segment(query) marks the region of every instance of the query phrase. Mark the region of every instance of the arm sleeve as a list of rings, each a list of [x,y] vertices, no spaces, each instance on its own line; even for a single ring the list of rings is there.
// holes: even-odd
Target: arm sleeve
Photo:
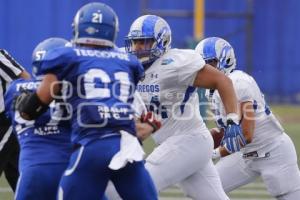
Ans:
[[[179,85],[192,86],[194,82],[198,72],[200,70],[204,67],[205,63],[205,62],[201,57],[201,56],[196,53],[192,52],[188,52],[188,53],[180,55],[179,57],[178,64],[178,68],[177,73]]]
[[[70,62],[69,61],[71,60],[67,54],[68,53],[63,52],[59,52],[55,50],[51,51],[51,49],[45,56],[43,60],[42,60],[37,63],[38,67],[40,67],[39,74],[36,75],[43,75],[49,73],[55,74],[58,80],[63,80],[63,79],[66,75],[69,69]]]
[[[147,112],[147,110],[144,102],[138,92],[135,92],[134,97],[133,105],[133,109],[135,112],[135,117],[140,118],[140,117],[142,114]]]
[[[8,54],[8,52],[2,49],[0,49],[0,76],[8,83],[15,79],[17,79],[24,69],[20,64],[16,62],[12,56]]]

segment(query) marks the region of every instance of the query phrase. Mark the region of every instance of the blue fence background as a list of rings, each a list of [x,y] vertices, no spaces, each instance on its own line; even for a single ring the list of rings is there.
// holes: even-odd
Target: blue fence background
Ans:
[[[247,33],[247,20],[242,17],[227,17],[208,15],[205,20],[205,36],[218,36],[226,38],[235,48],[239,68],[247,71],[254,76],[268,98],[274,102],[300,103],[300,1],[296,0],[253,0],[253,8],[249,10],[246,5],[252,0],[206,0],[205,9],[207,13],[225,12],[238,13],[250,13],[252,17],[252,27]],[[78,9],[83,5],[93,1],[83,0],[0,0],[0,48],[6,48],[22,64],[31,72],[30,63],[32,50],[41,41],[49,37],[63,37],[71,40],[71,25],[73,17]],[[123,40],[133,20],[142,14],[143,0],[102,0],[115,10],[119,17],[120,25],[120,30],[117,42],[118,46],[123,46]],[[165,16],[173,31],[173,47],[183,48],[190,47],[193,36],[193,16],[183,17]],[[194,4],[194,0],[150,0],[146,6],[150,9],[183,9],[192,13]],[[252,39],[249,46],[249,32]]]

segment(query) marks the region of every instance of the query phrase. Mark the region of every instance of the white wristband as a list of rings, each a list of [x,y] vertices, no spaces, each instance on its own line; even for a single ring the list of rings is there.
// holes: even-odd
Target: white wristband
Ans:
[[[218,159],[221,157],[220,150],[221,149],[217,148],[213,150],[212,158],[213,160]]]
[[[239,124],[239,115],[236,113],[228,113],[226,117],[226,121],[230,119],[234,122],[234,123]]]

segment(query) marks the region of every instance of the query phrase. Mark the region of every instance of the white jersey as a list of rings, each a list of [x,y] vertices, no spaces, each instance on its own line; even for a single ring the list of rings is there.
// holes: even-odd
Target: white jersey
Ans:
[[[146,70],[144,80],[140,81],[137,87],[137,89],[141,95],[149,111],[153,111],[161,116],[162,126],[153,136],[156,143],[160,144],[169,137],[173,135],[186,134],[198,132],[200,133],[202,129],[206,127],[200,115],[199,108],[199,100],[196,88],[192,86],[198,71],[204,67],[205,63],[201,56],[193,50],[171,49],[154,62],[149,69]]]
[[[132,106],[133,109],[135,114],[134,114],[136,118],[140,118],[142,114],[147,112],[147,109],[144,102],[143,101],[139,93],[137,92],[135,92],[134,95],[134,100]]]
[[[255,80],[250,75],[238,70],[236,70],[229,74],[229,78],[232,80],[236,95],[239,103],[245,102],[249,101],[253,103],[253,107],[255,112],[255,128],[252,142],[246,145],[242,152],[248,152],[260,150],[267,151],[274,147],[274,145],[278,145],[274,142],[275,138],[283,133],[283,129],[278,121],[272,113],[265,101],[264,96],[261,92]],[[221,128],[226,120],[226,115],[224,107],[219,94],[216,90],[214,93],[208,91],[207,89],[206,94],[208,98],[211,103],[211,107],[215,115],[215,120],[218,126]]]

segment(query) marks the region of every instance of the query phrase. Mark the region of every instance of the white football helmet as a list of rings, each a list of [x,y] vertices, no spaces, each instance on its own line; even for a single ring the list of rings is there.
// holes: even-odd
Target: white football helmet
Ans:
[[[126,38],[125,43],[126,51],[130,53],[135,54],[143,64],[151,63],[164,54],[170,48],[171,44],[171,30],[168,24],[165,20],[160,17],[153,15],[145,15],[136,19],[131,26],[130,30]],[[142,42],[144,45],[144,49],[136,50],[135,46],[137,42]]]
[[[236,60],[234,50],[230,44],[225,40],[221,38],[217,37],[209,37],[199,42],[195,49],[202,57],[206,62],[207,63],[208,63],[213,60],[217,61],[217,68],[221,71],[225,73],[226,75],[233,71],[236,67]]]

